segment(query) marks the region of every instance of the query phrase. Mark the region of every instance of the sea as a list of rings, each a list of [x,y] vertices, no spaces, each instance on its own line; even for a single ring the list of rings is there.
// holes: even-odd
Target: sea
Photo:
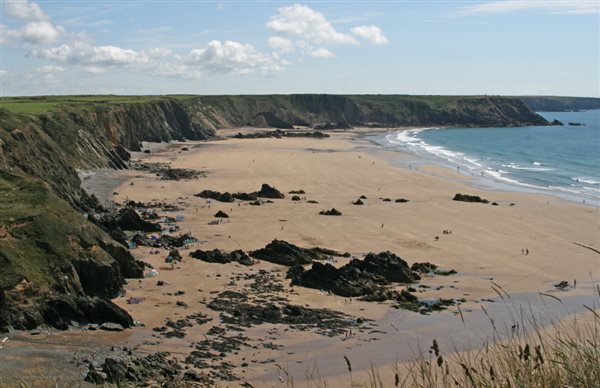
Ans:
[[[419,164],[431,162],[449,167],[462,174],[474,177],[474,186],[504,190],[513,190],[553,195],[569,200],[600,207],[600,109],[574,112],[537,112],[548,121],[560,120],[565,126],[536,126],[501,128],[425,128],[402,130],[374,135],[371,139],[385,148],[402,151],[414,155],[404,164],[410,164],[410,168],[418,168]],[[582,125],[568,125],[575,122]]]

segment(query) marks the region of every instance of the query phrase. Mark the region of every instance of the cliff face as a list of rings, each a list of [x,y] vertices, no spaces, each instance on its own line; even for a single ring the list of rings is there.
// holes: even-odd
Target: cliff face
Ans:
[[[117,322],[129,327],[132,322],[127,313],[106,300],[117,296],[126,277],[142,277],[143,265],[135,260],[125,248],[116,243],[107,235],[52,192],[46,184],[36,179],[18,174],[0,172],[0,286],[0,331],[11,327],[17,329],[31,329],[45,322],[63,329],[71,321],[99,323],[107,321]]]
[[[83,107],[66,106],[37,116],[13,114],[5,110],[0,110],[0,169],[9,170],[14,169],[48,182],[56,193],[75,207],[86,211],[95,207],[95,203],[81,189],[76,169],[103,168],[126,168],[125,160],[129,155],[125,149],[139,150],[142,141],[200,140],[209,138],[214,132],[204,128],[191,117],[181,104],[176,101],[158,101],[141,104],[119,105],[102,105],[95,107]]]
[[[89,211],[98,208],[97,202],[82,190],[76,168],[127,168],[128,153],[125,148],[139,149],[141,141],[163,141],[193,139],[205,139],[213,133],[196,124],[177,101],[161,101],[154,103],[80,108],[68,106],[40,115],[17,115],[4,110],[0,110],[0,267],[0,331],[10,328],[29,329],[45,323],[64,329],[70,321],[97,323],[108,321],[131,327],[131,317],[108,300],[118,295],[126,277],[142,277],[143,265],[135,260],[126,249],[114,241],[77,211]]]
[[[583,110],[600,109],[600,98],[580,97],[568,97],[546,96],[524,96],[518,98],[524,101],[527,106],[534,111],[539,112],[553,112],[566,111]]]
[[[519,99],[500,97],[462,97],[428,96],[372,95],[273,95],[271,96],[203,96],[186,100],[185,104],[195,119],[207,128],[216,129],[225,127],[252,126],[264,127],[269,126],[284,128],[295,125],[312,126],[316,124],[335,123],[356,126],[370,126],[383,127],[424,125],[447,126],[509,126],[542,125],[548,124],[543,118],[533,112]]]

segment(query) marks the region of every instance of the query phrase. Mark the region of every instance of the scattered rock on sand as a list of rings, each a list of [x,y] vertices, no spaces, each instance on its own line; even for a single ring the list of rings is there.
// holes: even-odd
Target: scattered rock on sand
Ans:
[[[301,248],[293,244],[280,240],[274,240],[263,248],[250,252],[251,256],[257,259],[271,262],[287,266],[292,266],[298,264],[309,264],[314,260],[324,260],[332,256],[349,256],[349,253],[342,253],[332,250],[318,247],[312,248]]]
[[[341,216],[342,214],[341,212],[334,208],[330,209],[332,210],[323,210],[319,212],[320,215],[333,216]]]
[[[569,282],[565,280],[562,281],[554,285],[555,288],[562,290],[564,290],[569,287]]]
[[[260,191],[256,192],[257,197],[270,198],[277,199],[281,199],[285,197],[284,194],[275,188],[267,184],[262,184]]]
[[[224,212],[220,210],[213,216],[216,218],[229,218],[229,215]]]
[[[473,202],[486,204],[490,202],[489,201],[478,196],[463,194],[457,193],[453,198],[454,201]]]
[[[228,253],[221,250],[215,249],[211,251],[196,250],[196,251],[190,253],[191,257],[207,262],[212,263],[219,263],[223,264],[232,262],[236,262],[248,266],[252,265],[255,263],[247,254],[241,250],[236,250]]]
[[[339,269],[330,264],[325,264],[314,262],[311,269],[304,271],[297,267],[290,269],[289,275],[292,279],[292,284],[312,288],[327,290],[341,296],[350,297],[381,294],[385,291],[383,287],[393,282],[398,283],[412,283],[421,277],[412,271],[404,260],[388,251],[377,254],[370,253],[362,260],[354,259]]]
[[[124,330],[123,326],[122,326],[119,324],[111,322],[106,322],[102,324],[101,324],[99,328],[102,330],[109,331],[122,331]]]

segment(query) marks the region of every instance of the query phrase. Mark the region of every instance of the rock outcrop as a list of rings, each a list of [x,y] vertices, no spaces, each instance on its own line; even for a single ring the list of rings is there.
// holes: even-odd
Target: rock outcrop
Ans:
[[[354,259],[344,266],[337,268],[328,263],[313,262],[309,271],[297,265],[289,269],[288,275],[292,280],[292,284],[310,288],[325,290],[344,297],[367,297],[373,299],[377,295],[377,299],[382,297],[386,299],[395,298],[384,287],[392,283],[412,283],[421,277],[411,270],[406,262],[399,257],[390,252],[383,252],[378,254],[370,253],[362,260]]]
[[[488,204],[490,202],[486,199],[484,199],[478,196],[463,194],[457,193],[453,198],[454,201],[472,202]]]
[[[214,190],[204,190],[200,193],[194,194],[194,196],[203,198],[216,200],[220,202],[234,202],[236,199],[242,201],[255,201],[259,198],[269,198],[278,199],[285,198],[284,194],[275,188],[267,184],[262,184],[261,188],[259,191],[248,193],[242,192],[234,193],[226,192],[222,193]]]
[[[248,253],[254,258],[286,266],[309,264],[314,260],[324,260],[332,256],[349,256],[349,253],[341,253],[333,250],[316,247],[312,248],[302,248],[288,242],[280,240],[274,240],[263,248]]]
[[[219,263],[224,264],[228,263],[235,262],[239,263],[243,265],[249,266],[254,264],[253,260],[242,250],[235,250],[231,252],[227,252],[215,249],[211,251],[196,250],[196,251],[190,253],[191,257],[207,262],[212,263]]]

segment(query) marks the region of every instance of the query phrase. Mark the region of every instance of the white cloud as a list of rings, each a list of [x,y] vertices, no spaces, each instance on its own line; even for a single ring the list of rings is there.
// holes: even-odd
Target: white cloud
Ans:
[[[106,73],[108,69],[104,68],[95,66],[85,66],[80,69],[85,73],[94,74],[99,74]]]
[[[53,74],[49,73],[48,74],[44,74],[44,75],[40,81],[46,84],[57,84],[62,83],[62,80],[55,77]]]
[[[64,68],[59,66],[50,65],[46,65],[36,69],[36,72],[41,73],[49,73],[60,72],[64,71]]]
[[[270,47],[283,53],[293,52],[294,48],[294,42],[288,39],[278,36],[270,36],[267,41],[269,46]]]
[[[41,21],[37,22],[32,22],[28,23],[19,30],[17,34],[20,38],[27,42],[37,44],[47,44],[55,41],[64,30],[61,26],[55,26],[46,21]]]
[[[379,45],[383,45],[388,43],[387,37],[385,36],[380,28],[374,25],[369,26],[358,26],[351,29],[351,33],[364,39],[374,44]]]
[[[310,52],[309,53],[311,56],[319,58],[333,58],[336,56],[332,52],[323,47],[317,49]]]
[[[7,1],[3,1],[5,9],[6,15],[12,18],[18,19],[24,21],[31,21],[35,22],[44,21],[48,20],[48,18],[44,13],[37,3],[24,0],[9,0]]]
[[[267,24],[269,29],[279,34],[298,37],[319,44],[358,44],[355,38],[348,34],[337,32],[331,24],[322,13],[313,10],[310,7],[298,4],[290,6],[279,7],[277,15],[273,16]]]
[[[263,74],[271,74],[282,70],[286,63],[275,54],[265,54],[258,51],[251,45],[233,41],[227,41],[223,42],[216,40],[210,41],[207,47],[202,49],[195,49],[190,52],[189,63],[193,65],[197,65],[213,72],[222,73],[229,73],[241,75],[247,74],[257,71]]]
[[[510,12],[535,9],[542,10],[552,13],[575,14],[591,14],[600,13],[600,3],[596,0],[503,0],[501,1],[492,1],[468,6],[461,9],[458,14],[463,16]]]
[[[155,58],[161,58],[166,57],[172,55],[172,51],[170,49],[158,48],[152,48],[146,51],[146,52],[149,57],[154,59]]]
[[[113,65],[129,65],[137,63],[147,63],[150,57],[144,52],[139,52],[129,49],[125,49],[115,46],[94,46],[88,43],[76,41],[72,44],[64,44],[60,46],[51,48],[35,49],[29,53],[38,58],[48,59],[64,63],[85,64],[90,65],[94,64]]]

